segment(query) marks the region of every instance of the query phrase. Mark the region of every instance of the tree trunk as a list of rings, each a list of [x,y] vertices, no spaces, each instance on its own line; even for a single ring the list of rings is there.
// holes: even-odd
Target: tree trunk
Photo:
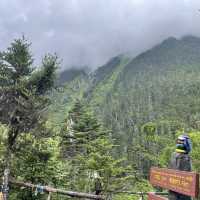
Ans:
[[[9,181],[10,170],[11,154],[11,150],[9,146],[8,144],[7,149],[5,161],[5,168],[3,178],[3,183],[2,190],[4,198],[4,200],[8,200],[9,186],[8,187]]]
[[[15,143],[18,133],[19,132],[14,133],[14,136],[12,140],[9,139],[13,136],[13,134],[14,130],[13,132],[12,128],[10,128],[8,133],[8,137],[6,150],[5,159],[5,167],[3,179],[3,184],[2,193],[3,191],[4,200],[8,200],[9,192],[9,181],[10,171],[12,156],[12,148]]]

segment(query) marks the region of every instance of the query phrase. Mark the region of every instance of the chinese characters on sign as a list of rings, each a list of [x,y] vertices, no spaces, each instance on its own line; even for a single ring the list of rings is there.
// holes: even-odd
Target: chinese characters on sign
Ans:
[[[191,172],[179,171],[170,169],[166,169],[158,168],[153,167],[152,169],[151,167],[150,177],[150,181],[152,185],[161,187],[167,189],[183,194],[194,197],[196,197],[198,196],[199,186],[199,175],[195,173]]]

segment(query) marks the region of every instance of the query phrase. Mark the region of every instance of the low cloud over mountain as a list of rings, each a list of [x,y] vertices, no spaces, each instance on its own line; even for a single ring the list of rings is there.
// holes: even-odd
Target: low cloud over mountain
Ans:
[[[129,53],[135,55],[151,47],[169,36],[174,36],[178,37],[189,34],[200,36],[200,0],[194,0],[123,0],[50,0],[36,1],[14,0],[9,1],[5,0],[0,0],[0,50],[4,49],[11,42],[13,38],[19,37],[21,34],[25,34],[33,44],[33,51],[37,61],[46,52],[57,52],[59,56],[63,59],[63,65],[67,67],[88,65],[95,67],[104,63],[111,57],[123,53]]]

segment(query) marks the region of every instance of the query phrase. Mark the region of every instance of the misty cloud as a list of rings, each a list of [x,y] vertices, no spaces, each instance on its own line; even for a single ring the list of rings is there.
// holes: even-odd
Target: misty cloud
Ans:
[[[200,37],[200,12],[197,10],[200,9],[200,0],[104,0],[44,0],[40,1],[14,0],[0,0],[0,49],[3,50],[15,38],[25,34],[32,43],[33,53],[38,61],[47,52],[57,52],[59,56],[63,59],[63,66],[67,67],[88,65],[94,67],[102,64],[112,57],[119,54],[128,53],[135,55],[151,47],[166,38],[170,36],[180,37],[187,34],[192,34]]]

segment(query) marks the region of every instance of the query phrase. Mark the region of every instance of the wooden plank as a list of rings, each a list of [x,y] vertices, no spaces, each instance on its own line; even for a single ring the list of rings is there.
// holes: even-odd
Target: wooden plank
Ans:
[[[199,189],[199,174],[193,172],[189,172],[176,170],[162,168],[152,167],[150,171],[150,181],[152,185],[157,186],[183,194],[194,197],[198,197]]]
[[[161,195],[157,195],[154,193],[148,193],[148,200],[168,200],[168,198],[160,196]]]
[[[0,192],[0,200],[4,200],[3,194],[4,193]]]

